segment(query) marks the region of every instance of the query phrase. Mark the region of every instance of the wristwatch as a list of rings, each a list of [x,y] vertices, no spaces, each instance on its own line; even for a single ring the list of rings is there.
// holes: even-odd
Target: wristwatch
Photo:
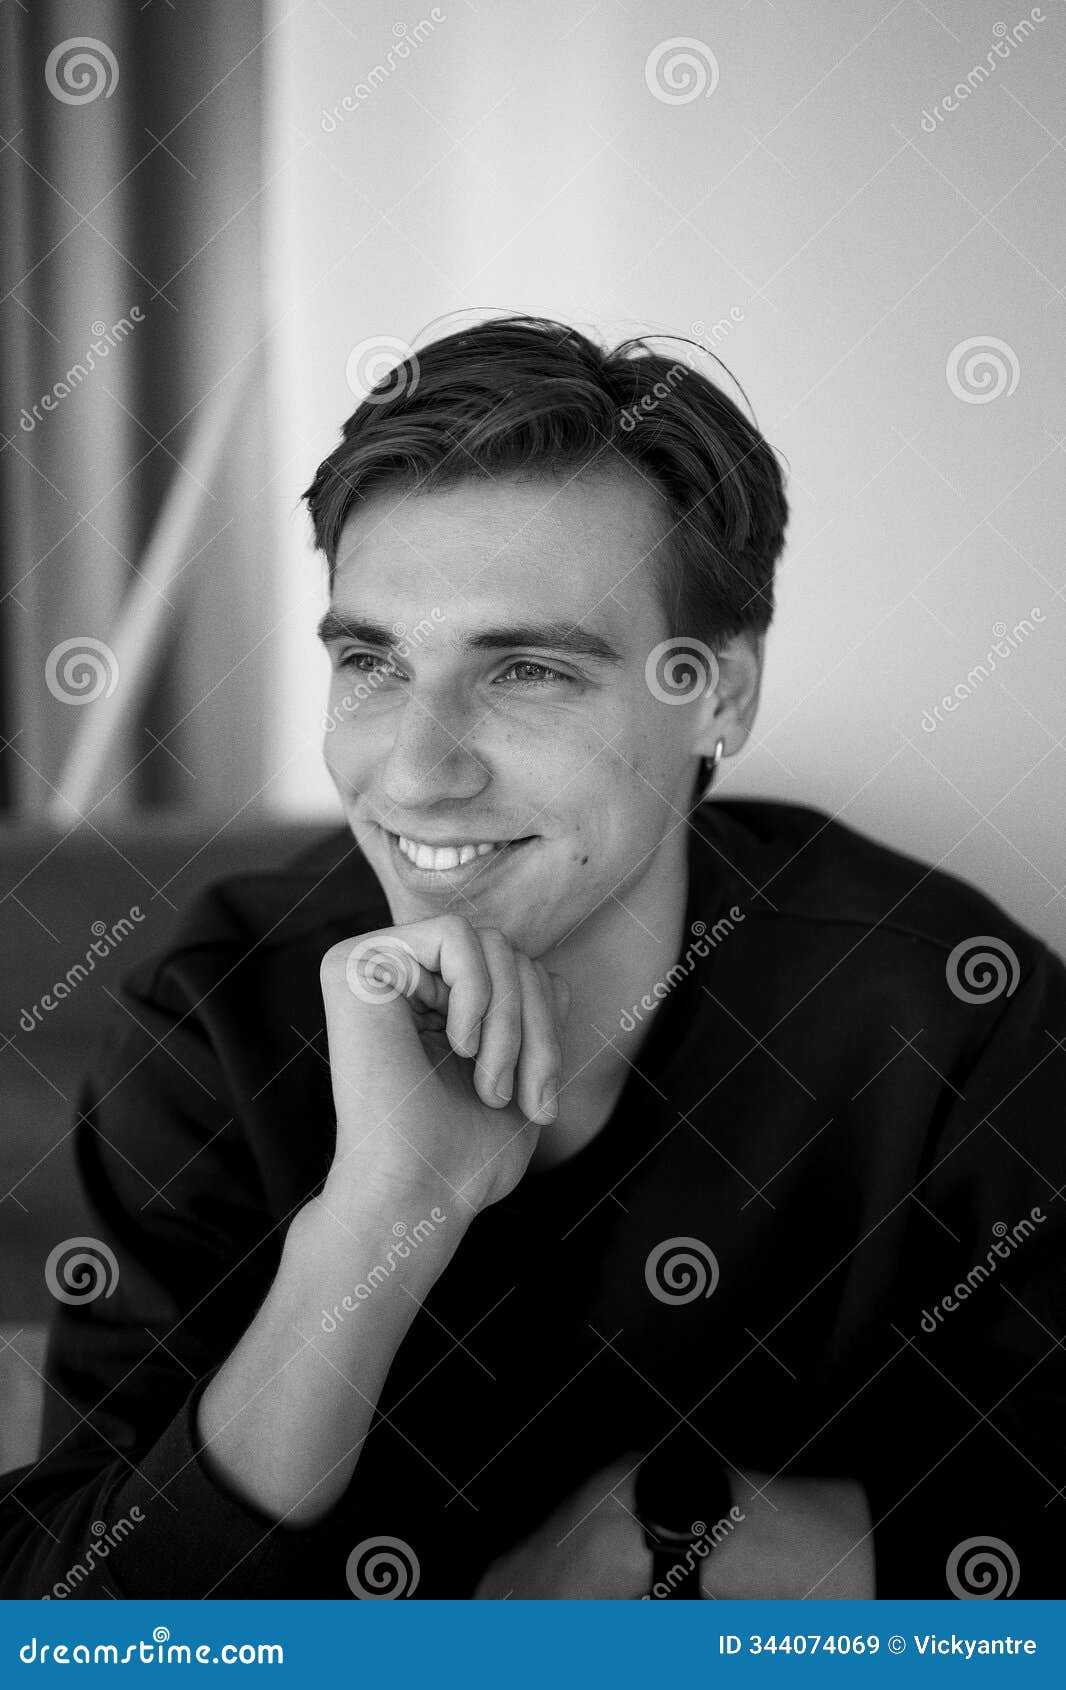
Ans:
[[[691,1599],[701,1597],[701,1568],[713,1548],[712,1527],[729,1516],[732,1496],[728,1473],[709,1447],[684,1421],[642,1459],[635,1478],[635,1506],[646,1544],[652,1555],[652,1597]]]

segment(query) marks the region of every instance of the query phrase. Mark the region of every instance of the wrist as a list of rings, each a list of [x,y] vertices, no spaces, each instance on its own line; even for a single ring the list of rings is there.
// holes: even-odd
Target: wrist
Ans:
[[[412,1227],[422,1218],[432,1219],[434,1210],[458,1222],[475,1211],[428,1168],[424,1180],[394,1177],[386,1172],[355,1165],[352,1158],[340,1158],[331,1165],[321,1190],[311,1201],[322,1211],[331,1211],[368,1232],[382,1234],[398,1223]]]
[[[635,1510],[652,1563],[652,1597],[708,1597],[703,1573],[708,1559],[733,1528],[736,1512],[730,1472],[693,1428],[683,1423],[651,1449],[640,1463],[635,1484]]]
[[[375,1187],[330,1173],[322,1189],[296,1217],[304,1234],[331,1248],[384,1262],[392,1270],[419,1257],[448,1259],[464,1237],[471,1218],[467,1206],[439,1188]]]

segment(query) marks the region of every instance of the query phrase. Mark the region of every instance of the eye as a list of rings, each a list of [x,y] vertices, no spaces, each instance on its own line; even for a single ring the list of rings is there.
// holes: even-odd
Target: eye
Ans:
[[[338,661],[338,670],[354,669],[359,674],[371,674],[379,671],[384,674],[394,674],[398,672],[389,664],[388,660],[379,654],[366,651],[351,651]],[[364,661],[374,667],[361,667]]]
[[[539,671],[539,677],[527,678],[517,684],[534,686],[549,685],[555,680],[566,684],[573,684],[573,678],[558,671],[546,665],[530,660],[516,660],[505,673],[506,674],[518,669]]]

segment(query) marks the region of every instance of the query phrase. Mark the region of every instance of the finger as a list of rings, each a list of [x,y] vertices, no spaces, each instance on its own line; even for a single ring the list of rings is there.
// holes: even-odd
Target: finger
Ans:
[[[448,925],[442,939],[439,966],[449,991],[446,1030],[450,1042],[458,1054],[475,1059],[479,1051],[483,1019],[491,1003],[493,983],[477,933],[464,917],[446,918]]]
[[[377,956],[382,955],[394,963],[393,973],[402,985],[402,993],[414,1008],[434,1012],[446,1018],[445,1025],[449,1041],[459,1054],[474,1057],[478,1047],[481,1020],[492,998],[492,980],[484,958],[483,949],[471,924],[457,913],[385,929],[357,940],[353,948],[365,958],[359,969],[378,975]]]
[[[444,988],[435,975],[423,967],[413,947],[407,943],[395,928],[382,928],[343,941],[332,947],[323,959],[323,966],[330,975],[341,972],[355,1000],[374,1006],[405,998],[420,1008],[431,1011],[440,1008],[445,1000]]]
[[[521,1044],[522,1032],[521,992],[514,951],[510,943],[498,929],[486,928],[475,930],[492,980],[492,998],[482,1022],[476,1067],[475,1084],[483,1101],[495,1108],[502,1108],[510,1101],[514,1084],[514,1070]]]
[[[515,958],[522,989],[522,1043],[517,1066],[515,1096],[521,1110],[528,1118],[547,1123],[558,1115],[557,1101],[562,1055],[556,1022],[555,1004],[547,971],[520,951],[516,951]]]

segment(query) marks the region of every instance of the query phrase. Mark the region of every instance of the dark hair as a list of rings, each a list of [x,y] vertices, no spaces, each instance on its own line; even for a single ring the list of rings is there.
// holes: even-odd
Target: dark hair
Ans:
[[[327,557],[332,589],[339,538],[352,509],[387,484],[424,492],[470,479],[571,475],[591,469],[636,471],[661,499],[664,535],[660,598],[671,638],[697,637],[710,645],[746,630],[763,634],[772,620],[774,567],[783,547],[788,508],[778,460],[756,427],[711,380],[687,364],[670,361],[636,338],[607,351],[568,325],[542,318],[516,315],[460,330],[413,352],[377,385],[345,422],[341,442],[323,462],[305,493],[317,546]]]

